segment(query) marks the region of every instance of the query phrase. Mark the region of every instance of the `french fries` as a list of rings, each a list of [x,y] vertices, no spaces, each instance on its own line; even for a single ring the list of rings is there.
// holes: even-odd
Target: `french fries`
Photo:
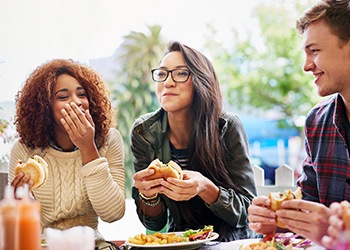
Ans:
[[[188,240],[185,237],[176,235],[175,233],[163,233],[157,232],[153,234],[147,234],[147,235],[142,233],[137,235],[133,237],[129,237],[128,240],[129,243],[140,245],[160,245],[173,243],[184,242]]]

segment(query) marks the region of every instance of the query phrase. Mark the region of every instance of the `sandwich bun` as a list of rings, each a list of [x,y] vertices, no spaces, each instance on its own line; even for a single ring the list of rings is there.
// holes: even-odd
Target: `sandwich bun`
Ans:
[[[341,214],[345,225],[345,229],[346,231],[350,231],[350,203],[346,200],[342,201],[340,203],[342,210]]]
[[[286,190],[283,192],[270,192],[268,195],[268,196],[270,200],[270,205],[271,209],[275,211],[281,208],[281,205],[283,201],[287,200],[298,199],[302,199],[302,195],[300,187],[298,187],[294,192],[291,190]],[[281,228],[286,228],[285,224],[280,221],[279,217],[277,217],[277,226]]]
[[[154,174],[146,177],[145,180],[151,180],[161,178],[165,179],[165,180],[170,177],[178,179],[183,179],[183,173],[181,167],[175,162],[171,160],[166,164],[162,163],[159,159],[156,159],[152,161],[148,167],[148,169],[154,169]]]
[[[31,177],[31,181],[32,179],[34,183],[32,189],[35,189],[43,185],[46,181],[48,174],[48,165],[45,160],[41,157],[37,155],[34,155],[34,156],[30,158],[24,163],[20,160],[17,161],[15,168],[14,174],[17,175],[21,172],[25,174],[29,173]]]

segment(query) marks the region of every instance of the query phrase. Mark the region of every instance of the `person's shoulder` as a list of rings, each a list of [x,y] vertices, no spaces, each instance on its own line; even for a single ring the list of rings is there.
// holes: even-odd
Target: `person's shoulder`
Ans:
[[[109,142],[117,140],[122,140],[122,137],[120,131],[116,128],[113,127],[109,129],[108,134],[108,138],[107,136],[108,140],[107,138],[108,142]]]
[[[220,131],[224,133],[230,131],[244,131],[244,127],[242,122],[238,115],[234,113],[226,112],[222,114],[220,118],[219,125]]]
[[[319,102],[308,112],[307,116],[312,116],[321,112],[326,113],[324,112],[328,112],[333,106],[334,108],[336,101],[337,103],[337,98],[339,98],[339,96],[337,95],[333,95],[328,98],[324,99]]]
[[[234,113],[230,112],[226,112],[222,114],[220,118],[221,122],[222,124],[222,122],[234,124],[242,125],[242,122],[238,115]]]
[[[164,114],[165,111],[162,109],[158,109],[158,110],[144,114],[145,115],[142,115],[135,120],[132,126],[132,130],[135,130],[133,129],[141,124],[145,124],[150,125],[155,122],[159,120]]]
[[[28,151],[28,149],[25,144],[21,142],[19,138],[18,138],[13,142],[11,150],[13,151],[22,150]]]

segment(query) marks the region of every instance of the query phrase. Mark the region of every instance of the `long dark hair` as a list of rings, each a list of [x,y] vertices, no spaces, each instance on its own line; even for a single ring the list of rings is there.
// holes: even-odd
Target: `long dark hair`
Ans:
[[[194,90],[194,94],[191,109],[193,124],[193,128],[188,147],[190,155],[189,169],[196,170],[200,172],[213,181],[216,185],[220,185],[226,188],[232,188],[234,185],[225,167],[224,152],[225,145],[219,139],[219,120],[223,113],[222,106],[222,97],[219,82],[212,64],[204,54],[177,41],[171,41],[168,45],[166,54],[174,51],[178,51],[183,55],[185,62],[191,73]]]

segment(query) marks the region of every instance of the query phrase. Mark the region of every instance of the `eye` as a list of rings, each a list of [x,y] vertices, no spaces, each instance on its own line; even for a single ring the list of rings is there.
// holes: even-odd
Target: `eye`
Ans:
[[[83,92],[77,93],[77,96],[82,97],[86,97],[86,95],[85,91]]]
[[[189,74],[187,70],[178,70],[177,73],[177,75],[182,76],[188,76],[188,74]]]
[[[320,50],[314,49],[311,50],[312,54],[317,54],[319,51]]]
[[[64,100],[68,99],[68,96],[66,95],[58,95],[57,98],[59,100]]]
[[[165,76],[166,74],[166,72],[164,71],[163,71],[156,72],[157,75],[161,77]]]

